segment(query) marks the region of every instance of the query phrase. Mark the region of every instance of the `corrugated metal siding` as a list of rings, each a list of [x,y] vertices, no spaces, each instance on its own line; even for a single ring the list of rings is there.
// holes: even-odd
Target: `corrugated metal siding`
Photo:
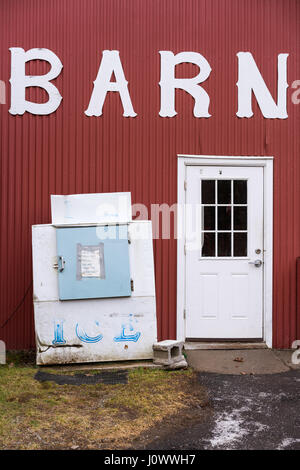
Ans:
[[[299,187],[300,169],[299,156],[300,142],[299,125],[300,107],[291,103],[292,88],[288,90],[288,120],[270,120],[263,119],[255,101],[253,109],[256,116],[251,119],[238,119],[235,115],[237,108],[237,51],[251,51],[272,93],[276,98],[277,54],[288,51],[288,84],[300,78],[300,3],[296,0],[89,0],[2,0],[0,4],[0,45],[1,51],[0,78],[6,82],[8,93],[7,105],[0,105],[1,127],[1,253],[0,337],[6,341],[9,348],[27,348],[34,344],[31,279],[31,224],[50,222],[49,195],[65,193],[131,191],[133,202],[174,204],[177,199],[177,154],[248,155],[274,155],[274,341],[276,347],[289,347],[296,336],[296,257],[300,254]],[[9,112],[10,47],[21,47],[26,50],[35,47],[49,48],[59,56],[64,66],[62,73],[55,81],[63,97],[62,104],[54,114],[47,116],[11,116]],[[159,118],[160,90],[158,85],[160,74],[159,50],[184,51],[198,51],[206,57],[212,68],[212,74],[204,85],[211,98],[210,119],[195,119],[192,114],[193,100],[183,92],[177,91],[176,102],[177,116],[173,118]],[[134,108],[139,115],[135,118],[123,118],[119,95],[111,93],[104,106],[104,115],[98,118],[85,115],[103,49],[119,49]],[[176,241],[160,240],[155,242],[155,253],[159,338],[176,337]],[[187,76],[196,72],[192,65],[180,65],[177,76]],[[28,64],[28,73],[44,73],[46,69],[43,63]],[[28,96],[35,100],[45,98],[41,90],[30,90]],[[12,318],[1,328],[14,311]]]

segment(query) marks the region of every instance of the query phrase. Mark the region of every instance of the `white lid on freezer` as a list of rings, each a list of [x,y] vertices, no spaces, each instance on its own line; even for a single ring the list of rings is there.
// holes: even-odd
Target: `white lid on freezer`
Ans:
[[[95,193],[85,194],[63,195],[51,195],[51,203],[52,225],[60,226],[99,224],[127,223],[132,221],[131,200],[131,192],[119,192],[117,193]]]

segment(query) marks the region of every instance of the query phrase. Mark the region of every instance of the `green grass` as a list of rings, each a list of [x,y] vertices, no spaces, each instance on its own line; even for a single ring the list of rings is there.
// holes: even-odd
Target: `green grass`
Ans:
[[[190,413],[206,401],[205,394],[197,382],[193,371],[189,370],[170,372],[158,369],[136,368],[129,371],[129,384],[107,385],[103,384],[87,385],[58,385],[52,382],[41,383],[35,380],[34,376],[38,369],[31,360],[29,355],[10,353],[8,357],[8,364],[0,366],[0,449],[62,449],[77,446],[81,448],[122,448],[130,446],[133,440],[140,439],[146,432],[151,434],[151,429],[169,418],[173,420],[182,413]],[[77,371],[72,368],[72,373],[92,374],[100,371],[86,370]],[[54,367],[52,372],[58,373]]]

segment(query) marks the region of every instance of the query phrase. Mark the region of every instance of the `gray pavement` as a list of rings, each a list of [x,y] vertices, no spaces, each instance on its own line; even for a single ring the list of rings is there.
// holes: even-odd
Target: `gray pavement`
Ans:
[[[268,350],[236,351],[188,351],[188,361],[198,372],[199,385],[204,386],[208,392],[210,413],[203,413],[203,419],[191,425],[185,422],[179,432],[170,432],[168,436],[158,438],[149,444],[147,449],[178,450],[207,449],[259,449],[300,450],[300,368],[291,363],[291,351],[274,351]]]

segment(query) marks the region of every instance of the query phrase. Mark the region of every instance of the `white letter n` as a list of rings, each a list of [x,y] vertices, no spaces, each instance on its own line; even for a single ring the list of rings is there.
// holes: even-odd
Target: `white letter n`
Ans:
[[[277,105],[274,101],[270,93],[250,52],[237,52],[238,60],[238,110],[236,114],[239,117],[246,117],[248,118],[253,116],[252,105],[252,91],[255,96],[262,113],[265,118],[273,118],[284,119],[288,117],[286,106],[286,90],[288,86],[287,81],[287,60],[288,54],[278,54],[278,80]]]

